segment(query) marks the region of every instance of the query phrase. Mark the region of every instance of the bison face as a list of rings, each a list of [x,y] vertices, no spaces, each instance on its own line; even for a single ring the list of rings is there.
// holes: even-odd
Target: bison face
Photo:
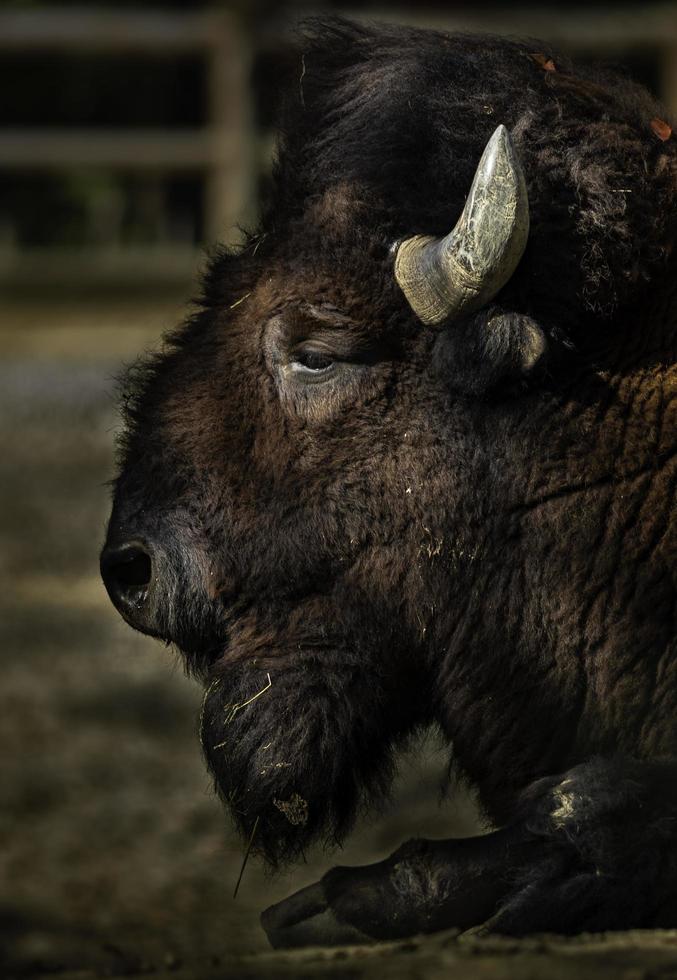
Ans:
[[[102,571],[111,598],[130,625],[177,645],[206,688],[200,734],[208,764],[243,833],[273,862],[295,856],[317,836],[338,839],[345,833],[359,804],[379,795],[389,785],[391,749],[430,716],[435,697],[429,662],[453,629],[453,610],[472,591],[472,570],[490,501],[492,454],[483,452],[483,406],[459,394],[472,347],[451,347],[447,332],[425,328],[413,314],[420,276],[432,271],[435,322],[448,293],[436,242],[408,240],[400,246],[394,271],[392,244],[352,220],[361,206],[340,188],[313,205],[281,235],[254,242],[239,255],[219,257],[212,265],[201,311],[172,338],[161,355],[131,373],[126,395],[127,425]],[[485,304],[473,317],[463,295],[452,298],[459,337],[487,328],[489,296],[465,277],[473,308]],[[492,349],[514,360],[510,336],[496,327]],[[494,292],[507,273],[493,268]],[[446,609],[444,631],[434,615],[441,606]],[[440,251],[455,261],[445,238]]]
[[[317,834],[338,838],[346,831],[364,789],[370,797],[387,786],[391,746],[411,732],[421,718],[426,686],[425,649],[433,607],[429,582],[441,538],[439,496],[452,475],[445,462],[441,416],[449,392],[430,375],[430,338],[421,334],[375,262],[370,270],[363,254],[353,274],[336,273],[315,253],[304,268],[269,270],[229,306],[205,310],[179,333],[161,356],[132,372],[127,388],[128,420],[107,543],[102,556],[103,576],[114,603],[130,625],[177,645],[206,688],[201,730],[204,750],[218,786],[246,836],[257,823],[256,843],[271,861],[293,856]]]

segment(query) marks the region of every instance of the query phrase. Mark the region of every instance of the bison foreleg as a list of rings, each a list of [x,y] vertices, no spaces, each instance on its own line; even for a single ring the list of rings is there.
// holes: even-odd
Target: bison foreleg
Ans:
[[[511,875],[505,872],[527,860],[531,842],[524,842],[521,833],[506,829],[481,837],[444,841],[411,840],[382,862],[361,867],[337,867],[328,872],[319,882],[300,891],[262,913],[262,924],[275,948],[304,945],[339,945],[400,938],[420,933],[429,933],[453,926],[464,929],[484,921],[494,913],[511,888]]]
[[[261,920],[273,946],[330,945],[394,939],[453,927],[514,935],[538,932],[566,933],[677,925],[677,762],[650,763],[617,758],[592,760],[560,776],[538,780],[521,795],[511,825],[486,836],[450,841],[411,840],[383,862],[359,868],[334,868],[320,881],[266,911]]]

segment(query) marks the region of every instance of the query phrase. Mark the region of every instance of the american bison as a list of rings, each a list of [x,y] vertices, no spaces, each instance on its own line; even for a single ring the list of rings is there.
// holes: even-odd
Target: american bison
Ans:
[[[331,21],[313,24],[300,38],[297,67],[289,87],[272,187],[258,228],[240,249],[212,257],[195,313],[151,360],[130,372],[124,402],[126,422],[102,572],[111,599],[131,626],[176,645],[206,688],[200,733],[208,767],[245,840],[272,865],[296,859],[313,840],[342,841],[358,809],[370,806],[389,789],[395,749],[416,731],[438,725],[451,747],[452,765],[475,789],[493,832],[467,841],[411,841],[384,862],[365,868],[339,868],[264,914],[263,923],[275,945],[391,938],[453,926],[501,932],[602,930],[677,923],[677,798],[676,485],[677,154],[667,115],[644,90],[621,76],[574,66],[542,44]]]

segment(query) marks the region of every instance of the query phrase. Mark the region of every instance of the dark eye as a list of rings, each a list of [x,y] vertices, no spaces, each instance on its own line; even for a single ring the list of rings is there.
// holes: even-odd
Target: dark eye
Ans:
[[[317,351],[309,350],[301,350],[294,353],[291,363],[292,369],[297,372],[304,373],[322,374],[327,372],[334,366],[335,362],[331,356]]]

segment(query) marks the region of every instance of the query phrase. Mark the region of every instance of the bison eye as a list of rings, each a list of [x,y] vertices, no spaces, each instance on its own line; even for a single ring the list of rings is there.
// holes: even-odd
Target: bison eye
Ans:
[[[335,361],[327,354],[311,350],[302,350],[295,352],[291,361],[291,367],[294,373],[298,375],[311,375],[315,376],[322,375],[327,375],[335,365]]]

